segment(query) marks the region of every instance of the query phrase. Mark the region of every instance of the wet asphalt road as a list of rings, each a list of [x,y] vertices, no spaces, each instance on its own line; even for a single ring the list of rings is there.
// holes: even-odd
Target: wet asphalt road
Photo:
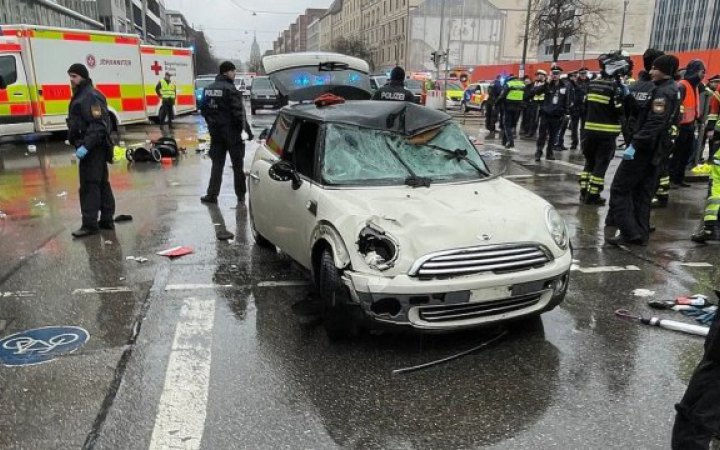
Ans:
[[[412,374],[393,376],[391,370],[445,357],[497,335],[497,328],[450,335],[373,335],[354,342],[330,343],[318,323],[296,313],[293,306],[309,296],[308,276],[284,256],[253,246],[244,207],[236,210],[229,167],[218,207],[209,207],[198,202],[208,181],[210,161],[194,151],[205,126],[197,115],[181,119],[173,134],[190,151],[175,164],[115,164],[110,171],[119,213],[132,214],[135,219],[99,236],[73,241],[69,232],[79,225],[76,166],[71,163],[71,151],[57,140],[37,142],[38,153],[25,155],[25,144],[8,143],[0,145],[0,209],[8,216],[0,224],[0,338],[26,329],[55,325],[81,326],[90,333],[90,340],[76,352],[37,366],[0,368],[0,449],[144,449],[151,448],[252,449],[447,449],[466,448],[525,449],[668,449],[674,407],[702,353],[702,339],[616,320],[612,311],[623,307],[649,316],[648,298],[632,296],[635,289],[655,290],[654,299],[665,299],[688,293],[711,294],[718,281],[718,246],[696,246],[687,238],[700,219],[706,188],[703,183],[672,193],[671,208],[653,213],[657,230],[648,248],[602,248],[602,228],[606,207],[577,206],[578,152],[563,152],[561,161],[533,163],[533,143],[518,141],[518,151],[508,153],[488,142],[483,148],[495,169],[554,203],[569,224],[577,262],[566,301],[533,329],[512,328],[500,343],[462,359]],[[131,145],[159,135],[157,126],[129,126],[122,138]],[[195,253],[171,261],[154,253],[178,245],[192,245]],[[216,241],[215,231],[224,227],[238,236],[231,242]],[[254,119],[256,134],[272,122],[274,115],[264,114]],[[610,266],[628,269],[617,272],[595,272],[584,269]],[[74,290],[115,287],[118,292],[84,293]],[[466,121],[468,131],[477,136],[478,121]],[[129,256],[147,257],[145,264],[125,259]],[[691,322],[675,312],[661,315]]]

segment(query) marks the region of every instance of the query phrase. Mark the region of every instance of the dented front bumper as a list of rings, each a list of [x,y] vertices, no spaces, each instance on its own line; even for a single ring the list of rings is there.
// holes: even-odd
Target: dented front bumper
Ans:
[[[402,325],[424,330],[448,331],[484,325],[539,314],[555,307],[563,300],[566,294],[572,257],[570,251],[540,268],[504,274],[487,273],[453,278],[424,280],[406,275],[387,277],[349,271],[345,273],[344,279],[353,300],[371,320],[385,324]]]

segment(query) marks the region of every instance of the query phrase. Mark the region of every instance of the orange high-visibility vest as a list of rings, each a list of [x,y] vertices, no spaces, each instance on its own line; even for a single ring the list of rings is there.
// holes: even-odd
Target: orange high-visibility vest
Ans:
[[[693,123],[700,115],[698,98],[699,94],[697,88],[693,87],[689,81],[681,79],[680,84],[684,85],[685,89],[685,97],[683,100],[681,107],[681,115],[680,124],[684,125]]]

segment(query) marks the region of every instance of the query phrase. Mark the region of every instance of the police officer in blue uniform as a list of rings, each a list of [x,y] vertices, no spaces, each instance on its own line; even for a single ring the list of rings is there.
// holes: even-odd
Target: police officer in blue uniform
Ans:
[[[229,152],[234,175],[234,188],[237,198],[238,206],[244,205],[246,185],[243,163],[244,165],[245,146],[241,134],[244,129],[250,141],[254,138],[245,113],[241,91],[237,90],[234,84],[236,73],[236,67],[232,62],[226,61],[219,65],[219,73],[214,82],[205,88],[200,110],[207,123],[211,139],[209,154],[212,161],[212,167],[210,179],[206,195],[200,198],[203,203],[216,203],[220,191],[226,158]]]
[[[534,95],[544,94],[544,99],[540,106],[540,129],[535,156],[535,161],[538,163],[543,155],[543,151],[547,142],[547,147],[546,160],[554,160],[554,147],[557,137],[560,132],[563,122],[568,117],[572,103],[571,97],[572,91],[565,81],[561,80],[562,69],[558,66],[552,68],[550,81],[532,90]]]
[[[111,133],[112,125],[105,97],[94,88],[87,68],[81,64],[73,64],[68,70],[73,92],[67,120],[68,130],[68,140],[76,149],[76,156],[79,161],[79,176],[80,186],[79,193],[82,216],[82,227],[71,234],[78,238],[99,233],[99,229],[114,229],[115,200],[109,181],[108,163],[112,163],[113,159]]]

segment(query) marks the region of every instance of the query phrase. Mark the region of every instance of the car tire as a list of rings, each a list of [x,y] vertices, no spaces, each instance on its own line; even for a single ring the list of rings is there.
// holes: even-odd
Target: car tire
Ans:
[[[321,257],[319,271],[319,289],[322,302],[322,314],[324,327],[330,341],[346,340],[358,335],[358,324],[351,313],[349,305],[349,294],[348,289],[341,280],[341,273],[335,266],[334,259],[330,250],[325,250]]]
[[[253,238],[257,245],[262,248],[275,250],[275,245],[260,234],[256,229],[252,213],[252,209],[250,206],[249,211],[251,233]]]
[[[133,160],[134,150],[130,148],[127,148],[126,151],[125,155],[127,160],[130,162],[134,161]]]
[[[160,162],[162,158],[162,155],[159,149],[156,148],[152,148],[151,152],[151,156],[154,162]]]

